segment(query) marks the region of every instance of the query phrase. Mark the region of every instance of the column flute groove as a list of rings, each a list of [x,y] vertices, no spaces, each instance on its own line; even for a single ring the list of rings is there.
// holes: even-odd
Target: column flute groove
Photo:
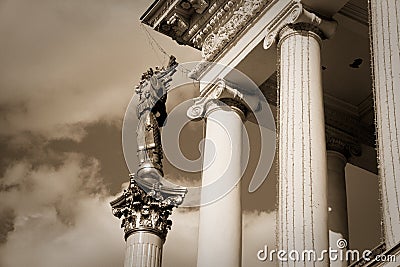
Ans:
[[[385,241],[388,247],[392,247],[400,242],[400,199],[399,195],[400,185],[400,149],[399,144],[400,135],[398,127],[400,124],[400,114],[398,114],[398,110],[400,103],[400,38],[398,22],[399,22],[399,7],[397,1],[386,1],[370,0],[370,24],[371,48],[374,82],[373,87],[375,101],[376,121],[376,129],[378,141],[378,161],[380,181],[381,188],[380,188],[383,210],[384,231]]]
[[[279,210],[281,222],[278,231],[281,236],[281,249],[288,251],[295,250],[301,252],[305,250],[314,250],[317,254],[328,247],[327,207],[326,194],[327,189],[326,180],[327,175],[326,160],[322,92],[320,65],[320,47],[321,41],[317,30],[307,24],[285,26],[280,33],[280,40],[278,45],[281,57],[280,81],[280,126],[279,169],[280,199]],[[321,262],[310,260],[300,264],[306,266],[327,266],[327,259]],[[287,262],[281,262],[281,266],[298,266],[299,262],[291,260]],[[315,174],[320,179],[314,179]]]
[[[302,202],[303,210],[305,210],[305,187],[303,182],[302,184]],[[304,121],[305,119],[304,113],[305,115],[304,108],[305,110],[304,102],[305,104],[304,97],[304,93],[301,98],[301,106],[303,110],[301,120]],[[304,75],[304,67],[305,69],[304,63],[304,59],[303,54],[304,56],[304,51],[302,51],[301,56],[301,62],[303,62],[303,67],[301,70],[302,73],[301,74],[302,78]],[[303,233],[305,233],[305,226],[306,222],[305,220],[305,216],[303,215],[302,221],[302,225]],[[302,165],[302,176],[305,177],[305,163],[303,160]],[[302,147],[304,147],[305,141],[304,134],[302,137]],[[307,246],[306,245],[306,241],[304,237],[303,239],[303,247]],[[305,132],[305,126],[303,123],[302,127],[302,131]],[[302,150],[302,157],[304,160],[304,150]],[[304,89],[304,85],[305,81],[302,81],[302,86]],[[302,45],[303,49],[305,48]]]
[[[279,69],[279,115],[278,186],[278,215],[279,221],[277,230],[280,250],[287,252],[294,250],[299,252],[312,251],[319,255],[329,247],[328,238],[327,183],[327,172],[325,138],[325,128],[323,102],[321,69],[320,48],[323,39],[331,38],[335,33],[338,22],[323,19],[305,9],[300,1],[293,1],[282,11],[281,15],[268,26],[263,46],[266,50],[277,40]],[[327,256],[322,261],[310,256],[310,260],[296,260],[290,259],[284,262],[279,262],[280,266],[287,266],[291,267],[296,265],[311,266],[329,266]]]

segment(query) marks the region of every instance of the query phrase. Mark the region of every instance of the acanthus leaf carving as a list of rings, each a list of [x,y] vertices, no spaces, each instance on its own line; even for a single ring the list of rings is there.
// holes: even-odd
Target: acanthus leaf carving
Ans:
[[[197,14],[202,14],[209,5],[208,1],[202,0],[189,0],[189,1],[195,10]]]
[[[261,11],[264,6],[270,1],[266,0],[245,0],[239,7],[227,21],[225,24],[219,27],[217,31],[209,34],[204,40],[202,50],[202,54],[203,60],[212,60],[222,49],[231,40],[240,32],[257,13]]]
[[[123,228],[125,233],[125,239],[135,232],[140,231],[147,231],[152,232],[164,239],[171,228],[172,222],[169,217],[172,213],[173,208],[180,204],[169,198],[163,199],[158,199],[147,193],[139,186],[133,177],[131,177],[129,186],[120,197],[110,203],[112,207],[113,215],[121,219],[122,217],[121,228]]]

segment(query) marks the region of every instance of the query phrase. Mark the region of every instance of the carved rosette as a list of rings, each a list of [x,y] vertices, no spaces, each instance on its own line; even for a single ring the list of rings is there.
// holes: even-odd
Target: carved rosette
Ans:
[[[149,194],[139,187],[134,178],[131,178],[129,186],[120,197],[110,203],[112,207],[113,215],[120,219],[122,219],[121,226],[124,230],[125,234],[125,240],[131,235],[136,232],[142,231],[154,233],[162,239],[165,240],[167,233],[171,229],[172,221],[168,219],[172,212],[172,209],[180,204],[183,198],[181,199],[168,198],[166,199],[160,198],[153,194]]]

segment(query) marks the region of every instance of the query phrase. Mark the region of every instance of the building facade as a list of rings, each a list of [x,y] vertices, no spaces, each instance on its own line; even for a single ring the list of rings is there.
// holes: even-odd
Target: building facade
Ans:
[[[206,118],[206,137],[217,143],[215,163],[201,174],[204,185],[221,175],[240,179],[241,171],[242,121],[251,118],[252,107],[243,101],[247,84],[232,73],[231,69],[238,69],[251,78],[259,87],[271,105],[276,108],[278,116],[277,122],[278,194],[277,248],[284,251],[315,251],[318,255],[331,247],[335,249],[341,240],[348,240],[348,230],[345,173],[345,164],[350,163],[373,173],[378,173],[381,194],[384,241],[373,253],[396,256],[400,263],[400,30],[400,0],[318,0],[156,0],[141,17],[142,22],[182,44],[201,50],[203,59],[190,73],[192,78],[200,81],[200,96],[188,112],[189,118]],[[224,267],[241,266],[241,231],[240,182],[229,193],[217,201],[200,208],[200,217],[197,267],[217,266]],[[332,261],[327,257],[320,261],[280,261],[281,266],[348,266],[347,260]],[[359,260],[352,265],[377,265],[398,266],[395,262],[388,263]],[[231,139],[222,138],[219,125],[223,125]],[[236,151],[227,163],[224,159],[224,151]],[[228,110],[217,104],[218,100],[233,108]],[[156,265],[129,265],[125,266],[160,266]],[[205,145],[205,156],[210,148]]]

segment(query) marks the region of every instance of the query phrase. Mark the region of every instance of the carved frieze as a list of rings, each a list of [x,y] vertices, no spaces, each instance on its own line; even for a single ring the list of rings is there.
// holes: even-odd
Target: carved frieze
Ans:
[[[214,32],[226,22],[233,14],[233,13],[239,6],[243,0],[231,0],[227,1],[215,1],[209,9],[209,16],[200,18],[196,21],[188,32],[187,39],[191,38],[191,42],[193,43],[196,48],[202,48],[204,41],[208,34]],[[192,38],[193,34],[195,36]]]
[[[268,0],[244,0],[240,5],[238,9],[234,11],[232,16],[228,19],[226,23],[220,26],[216,31],[209,34],[204,41],[202,48],[202,53],[203,59],[208,61],[213,59],[222,49],[225,45],[235,37],[256,15],[258,13],[271,1]]]
[[[178,0],[175,1],[169,0],[149,8],[142,17],[142,22],[171,37],[180,43],[192,46],[196,48],[204,50],[205,60],[210,60],[230,41],[252,21],[256,16],[260,12],[272,1],[278,0]]]
[[[208,6],[208,1],[202,0],[189,0],[190,3],[195,10],[197,14],[202,14]]]
[[[160,20],[167,12],[176,1],[177,0],[165,0],[163,4],[159,9],[157,13],[149,20],[147,24],[148,24],[152,26],[156,25]]]

